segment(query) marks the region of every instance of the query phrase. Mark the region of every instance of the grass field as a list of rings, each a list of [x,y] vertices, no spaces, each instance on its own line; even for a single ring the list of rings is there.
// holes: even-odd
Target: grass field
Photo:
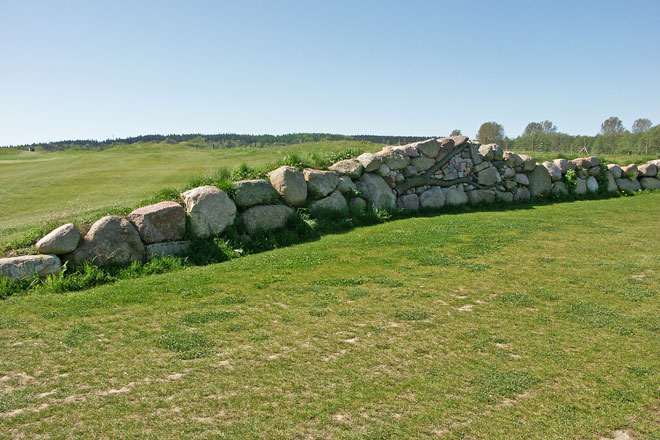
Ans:
[[[7,298],[0,307],[0,438],[336,438],[353,439],[482,438],[569,439],[612,438],[616,431],[628,431],[634,439],[660,439],[660,258],[655,241],[660,224],[660,193],[630,197],[401,220],[324,237],[317,241],[241,258],[224,263],[124,281],[70,294],[34,294]]]
[[[263,148],[201,149],[185,145],[155,144],[137,144],[109,149],[101,152],[77,151],[73,150],[53,153],[0,149],[0,244],[16,239],[31,229],[50,222],[54,223],[73,220],[94,214],[103,215],[103,211],[116,206],[131,206],[166,188],[178,189],[196,177],[215,172],[220,167],[235,168],[244,163],[254,166],[262,166],[280,159],[287,154],[320,154],[352,148],[368,151],[378,151],[380,146],[366,142],[337,141],[333,142],[298,144],[281,147]]]

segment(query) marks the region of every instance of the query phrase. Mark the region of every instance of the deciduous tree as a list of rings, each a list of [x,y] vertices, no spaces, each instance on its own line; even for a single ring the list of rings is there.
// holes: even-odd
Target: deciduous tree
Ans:
[[[635,133],[645,132],[649,130],[652,126],[652,124],[650,120],[646,118],[641,118],[636,120],[633,124],[632,128],[632,132]]]
[[[625,129],[621,120],[617,117],[613,116],[604,121],[601,126],[601,134],[606,135],[619,135],[624,133]]]
[[[489,143],[493,143],[504,144],[505,134],[503,126],[498,123],[492,121],[490,122],[486,122],[481,125],[477,134],[477,137],[480,142],[485,144]]]

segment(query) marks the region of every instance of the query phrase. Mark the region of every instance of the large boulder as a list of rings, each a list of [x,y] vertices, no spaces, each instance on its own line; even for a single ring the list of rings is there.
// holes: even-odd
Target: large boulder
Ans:
[[[649,190],[656,190],[660,189],[660,180],[656,178],[650,177],[643,177],[639,179],[639,181],[642,189]]]
[[[192,241],[173,241],[171,242],[165,242],[150,244],[146,246],[147,257],[150,259],[158,257],[167,257],[169,256],[184,257],[190,254],[192,250]]]
[[[399,152],[392,150],[386,150],[388,149],[382,151],[378,154],[382,161],[391,171],[400,170],[406,167],[410,161],[410,159]]]
[[[330,214],[335,214],[348,215],[348,205],[344,197],[340,191],[336,190],[326,197],[322,199],[311,202],[309,206],[309,209],[312,214],[316,216],[321,215],[325,213]]]
[[[359,178],[363,171],[363,167],[361,163],[356,159],[346,159],[348,160],[343,160],[331,165],[328,169],[340,175],[344,175],[350,177],[351,179],[355,179]]]
[[[602,168],[600,165],[596,165],[598,166],[594,166],[588,169],[587,172],[589,176],[597,177],[600,175]]]
[[[573,169],[573,171],[576,167],[576,164],[573,162],[566,159],[556,159],[552,162],[560,169],[561,173],[562,174],[566,174],[567,171]]]
[[[530,183],[529,178],[526,174],[520,173],[516,173],[514,177],[514,181],[520,185],[529,186]]]
[[[146,253],[144,245],[136,228],[127,220],[118,216],[106,216],[94,223],[75,251],[67,256],[74,266],[87,261],[101,266],[109,264],[126,264],[135,261],[143,261]]]
[[[501,147],[496,144],[492,143],[493,144],[484,144],[479,147],[479,152],[483,157],[483,159],[487,161],[498,160],[502,160],[504,152]]]
[[[576,166],[578,168],[587,169],[593,166],[592,161],[588,158],[577,158],[572,160],[572,161]]]
[[[502,180],[496,168],[491,166],[491,167],[487,168],[483,170],[478,173],[478,184],[486,186],[494,186],[498,182]]]
[[[357,188],[355,184],[351,178],[347,176],[340,176],[338,185],[336,189],[343,194],[349,193],[352,192],[357,191]]]
[[[515,153],[510,151],[506,151],[503,156],[503,160],[504,160],[506,165],[511,168],[514,168],[518,166],[522,166],[524,162],[523,158],[519,155]]]
[[[237,211],[235,203],[229,198],[225,192],[214,186],[207,185],[192,189],[181,194],[185,204],[186,210],[189,215],[192,232],[199,237],[207,237],[221,233],[230,225],[234,223]]]
[[[616,164],[609,164],[607,165],[608,169],[614,178],[617,179],[622,177],[622,170],[620,166]]]
[[[594,193],[598,191],[599,189],[599,185],[595,177],[593,176],[589,176],[586,180],[587,191],[590,192]]]
[[[281,196],[284,202],[289,205],[295,207],[305,205],[307,198],[307,183],[303,174],[297,168],[289,166],[283,166],[270,172],[268,176],[272,185]]]
[[[366,173],[362,175],[357,184],[358,190],[366,200],[370,201],[373,205],[375,207],[379,209],[394,209],[396,206],[396,199],[393,192],[383,178],[376,174],[372,173]]]
[[[568,194],[568,191],[566,187],[564,182],[560,181],[556,181],[552,185],[551,193],[557,195],[564,195]]]
[[[308,194],[317,199],[323,198],[325,197],[335,190],[339,182],[339,178],[337,174],[331,171],[326,171],[307,168],[302,171],[307,184]]]
[[[371,153],[364,153],[357,157],[357,159],[362,166],[363,166],[364,172],[372,172],[378,170],[382,163],[381,158],[375,154]]]
[[[522,168],[523,166],[523,172],[529,172],[534,170],[536,166],[536,160],[530,156],[526,155],[520,155],[520,156],[523,161]]]
[[[53,254],[60,255],[72,252],[78,245],[80,238],[80,233],[74,224],[68,223],[57,228],[49,233],[37,242],[35,246],[38,252],[42,254]]]
[[[559,166],[558,167],[556,163],[548,161],[546,161],[541,164],[548,170],[548,172],[553,182],[561,180],[562,176],[562,171]]]
[[[416,171],[420,173],[425,171],[432,167],[435,163],[435,159],[419,156],[421,157],[411,158],[411,164],[416,170]]]
[[[629,164],[629,165],[622,167],[621,166],[622,173],[622,177],[627,177],[630,179],[636,179],[639,173],[638,167],[634,164]]]
[[[580,195],[585,195],[587,192],[586,179],[581,178],[577,178],[575,190],[575,194]]]
[[[433,138],[422,141],[416,143],[417,149],[422,155],[428,158],[435,158],[439,152],[441,148],[441,144],[436,139]]]
[[[279,202],[279,192],[267,181],[263,179],[252,179],[234,182],[235,192],[234,200],[236,205],[241,208],[246,208],[257,205],[268,204],[273,204]]]
[[[632,180],[628,178],[620,178],[615,180],[619,189],[626,192],[630,193],[635,192],[640,190],[641,188],[640,182],[636,180]]]
[[[528,174],[529,182],[529,190],[532,197],[536,197],[546,192],[550,191],[552,183],[550,176],[547,169],[541,165],[537,165],[532,172]]]
[[[521,188],[518,188],[514,195],[513,201],[516,202],[529,200],[531,198],[531,194],[529,190],[528,189],[524,187],[519,187]]]
[[[606,190],[607,188],[607,192],[614,192],[618,191],[618,187],[616,183],[615,179],[612,174],[608,169],[604,174],[605,175],[605,179],[607,183]]]
[[[171,201],[166,201],[155,204],[139,208],[130,213],[126,218],[135,226],[142,240],[148,244],[169,241],[176,241],[182,239],[185,231],[185,211],[182,206],[175,202]]]
[[[261,231],[266,232],[283,228],[286,226],[288,220],[294,216],[295,212],[291,207],[284,205],[258,205],[250,208],[240,214],[240,218],[248,233],[251,235]]]
[[[445,195],[441,188],[436,187],[427,190],[422,193],[419,197],[419,201],[421,209],[438,209],[443,207],[445,203]]]
[[[495,197],[496,201],[505,203],[509,203],[513,202],[514,195],[510,192],[506,191],[496,191],[495,193]]]
[[[657,176],[658,172],[658,168],[655,164],[649,163],[645,164],[638,167],[639,175],[641,177],[653,177]]]
[[[418,211],[420,205],[419,200],[419,196],[416,194],[407,194],[397,198],[397,204],[398,208],[408,211]]]
[[[466,193],[462,190],[451,188],[442,188],[445,193],[445,206],[455,206],[464,205],[468,203],[468,197]]]
[[[413,143],[400,146],[389,146],[385,148],[399,153],[407,157],[417,157],[420,155],[417,147],[417,143]]]
[[[36,275],[40,277],[45,277],[60,273],[62,269],[60,259],[54,255],[30,255],[8,258],[0,258],[0,279],[6,277],[12,280],[18,280],[28,278]]]
[[[489,204],[495,202],[495,195],[491,191],[487,190],[473,190],[467,192],[468,198],[470,205],[475,206],[481,204]]]

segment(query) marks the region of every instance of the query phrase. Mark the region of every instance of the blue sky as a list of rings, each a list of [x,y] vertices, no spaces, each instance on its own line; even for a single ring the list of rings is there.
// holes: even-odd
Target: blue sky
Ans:
[[[629,129],[635,119],[644,116],[660,124],[660,1],[461,2],[457,1],[146,1],[0,0],[0,145],[68,139],[101,139],[158,133],[258,133],[325,132],[346,134],[447,135],[454,127],[473,137],[482,122],[494,120],[502,124],[508,136],[516,137],[530,121],[551,119],[561,131],[573,134],[595,134],[606,117],[617,115]]]

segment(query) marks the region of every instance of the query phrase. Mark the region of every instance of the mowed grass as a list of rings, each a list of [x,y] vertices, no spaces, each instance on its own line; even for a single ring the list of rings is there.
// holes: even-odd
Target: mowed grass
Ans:
[[[77,219],[90,214],[103,215],[102,211],[118,206],[130,206],[150,197],[166,188],[179,189],[196,177],[212,174],[222,167],[233,169],[244,163],[254,167],[263,166],[277,161],[288,154],[320,154],[352,148],[368,151],[377,151],[382,147],[368,142],[334,141],[298,144],[280,147],[255,148],[201,149],[184,144],[146,143],[117,147],[102,151],[29,152],[12,149],[0,149],[0,244],[16,239],[31,229],[45,224]]]
[[[633,438],[660,439],[660,260],[656,240],[660,222],[660,193],[630,197],[401,220],[324,237],[320,240],[212,265],[124,281],[74,293],[17,295],[0,303],[0,433],[6,438],[241,438],[380,439],[461,438],[612,438],[617,430],[629,431]]]

